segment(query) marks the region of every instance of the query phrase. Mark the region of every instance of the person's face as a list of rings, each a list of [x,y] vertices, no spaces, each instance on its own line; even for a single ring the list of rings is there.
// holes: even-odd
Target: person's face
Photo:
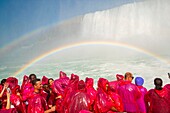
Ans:
[[[53,84],[54,80],[49,80],[49,85],[51,86]]]
[[[31,76],[31,79],[30,80],[32,81],[36,79],[36,77],[35,76]]]
[[[132,76],[128,76],[127,79],[128,81],[132,82],[132,81],[134,77]]]
[[[109,84],[106,84],[106,91],[108,91]]]
[[[42,89],[42,85],[41,81],[37,81],[35,87],[35,88],[39,90]]]
[[[43,87],[44,91],[49,91],[50,90],[48,85],[44,85]]]

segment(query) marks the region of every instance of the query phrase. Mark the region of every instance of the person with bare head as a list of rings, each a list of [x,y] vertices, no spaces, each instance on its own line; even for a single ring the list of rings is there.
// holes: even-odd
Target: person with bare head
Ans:
[[[123,83],[121,83],[118,89],[118,93],[120,96],[123,102],[124,107],[124,111],[126,112],[130,112],[135,113],[139,112],[139,110],[138,105],[136,101],[139,97],[140,99],[141,94],[139,89],[138,88],[135,84],[131,83],[133,79],[134,78],[132,73],[128,72],[126,72],[124,76],[125,80],[124,79]]]
[[[49,78],[48,80],[48,84],[51,89],[52,83],[53,85],[54,79],[53,78]]]
[[[40,79],[34,79],[32,82],[34,89],[34,91],[32,95],[30,100],[29,101],[28,109],[28,113],[42,113],[46,110],[48,109],[47,103],[45,99],[44,98],[43,96],[42,98],[40,91],[42,88],[42,84]]]
[[[162,79],[160,78],[155,78],[154,81],[155,88],[154,89],[150,89],[145,96],[145,99],[147,110],[148,113],[170,113],[170,93],[167,89],[162,87],[163,83]]]
[[[37,78],[35,74],[30,74],[29,76],[30,82],[31,82]]]
[[[133,73],[127,72],[126,71],[124,78],[125,76],[125,80],[128,81],[132,82],[132,81],[134,78],[132,74]]]

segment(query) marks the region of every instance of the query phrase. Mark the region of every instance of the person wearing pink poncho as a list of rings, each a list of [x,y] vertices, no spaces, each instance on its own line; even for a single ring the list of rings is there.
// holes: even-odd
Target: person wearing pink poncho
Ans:
[[[69,83],[69,79],[65,73],[61,71],[60,72],[60,78],[55,80],[53,83],[52,88],[53,88],[53,92],[57,95],[55,96],[62,96],[62,98],[65,94],[64,93],[65,89],[68,85]]]
[[[137,102],[140,112],[141,113],[146,113],[146,105],[144,99],[145,94],[147,93],[147,89],[146,88],[142,86],[144,82],[144,79],[141,77],[136,77],[135,79],[135,83],[139,89],[142,95],[141,96],[138,100],[137,98]]]
[[[69,103],[68,109],[68,113],[78,113],[82,110],[88,110],[90,111],[92,103],[90,99],[90,94],[89,96],[86,92],[86,89],[85,84],[83,80],[80,80],[78,83],[78,89],[76,92],[75,90],[73,95],[69,97],[68,103]]]
[[[166,88],[162,88],[162,79],[158,78],[155,78],[154,81],[155,88],[154,89],[150,89],[145,96],[145,100],[147,107],[147,113],[170,113],[170,93]]]
[[[32,81],[36,79],[36,75],[34,74],[30,74],[29,77],[25,75],[23,78],[23,82],[21,88],[21,93],[23,101],[27,104],[25,105],[28,105],[28,102],[30,98],[32,93],[33,93],[34,89],[33,84],[32,86]]]
[[[29,98],[29,103],[27,113],[44,113],[46,109],[47,111],[48,108],[47,103],[45,99],[41,96],[40,89],[41,91],[42,87],[40,79],[36,79],[32,81],[32,83],[34,87],[34,91],[30,99]]]
[[[104,78],[99,78],[98,82],[98,86],[96,98],[94,108],[95,113],[112,113],[120,111],[123,111],[123,106],[120,98],[119,95],[111,91],[110,92],[109,86],[110,88],[108,80]]]
[[[50,87],[48,83],[48,78],[45,76],[42,77],[42,81],[43,89],[41,90],[41,94],[45,99],[47,103],[49,108],[50,108],[55,105],[55,97],[52,91],[50,91]]]
[[[0,109],[6,109],[7,101],[6,103],[7,98],[7,94],[6,96],[7,93],[7,90],[5,89],[7,89],[9,84],[7,82],[6,84],[6,79],[2,79],[1,81],[0,88]]]
[[[133,79],[133,77],[132,73],[128,72],[126,73],[125,74],[125,81],[121,83],[118,89],[118,93],[120,96],[123,102],[124,107],[124,111],[130,113],[139,113],[139,107],[138,109],[137,99],[139,99],[141,95],[141,93],[139,89],[135,84],[131,83]]]
[[[115,81],[113,81],[109,82],[110,88],[116,92],[117,92],[118,87],[120,86],[121,82],[123,82],[124,78],[124,76],[119,74],[116,74],[116,76],[117,80]]]
[[[95,102],[97,91],[94,89],[93,84],[94,83],[93,80],[94,82],[93,78],[90,78],[86,77],[85,81],[87,93],[88,95],[89,93],[92,104],[92,108],[91,108],[93,111],[94,100]]]
[[[63,99],[61,103],[61,106],[58,106],[57,102],[56,105],[56,109],[59,109],[59,113],[68,113],[69,106],[68,108],[69,104],[69,102],[67,101],[69,101],[71,96],[73,95],[75,91],[77,91],[78,88],[79,76],[74,74],[71,74],[71,80],[70,78],[69,83],[64,92],[65,95],[64,96],[62,99]]]

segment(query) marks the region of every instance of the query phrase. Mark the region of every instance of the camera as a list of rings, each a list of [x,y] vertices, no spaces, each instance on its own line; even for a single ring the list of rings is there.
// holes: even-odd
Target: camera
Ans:
[[[9,87],[7,88],[7,92],[11,94],[11,91]]]

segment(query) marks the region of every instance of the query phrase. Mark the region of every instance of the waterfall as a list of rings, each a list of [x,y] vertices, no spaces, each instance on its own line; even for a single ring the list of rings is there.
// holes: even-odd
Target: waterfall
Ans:
[[[102,11],[98,11],[94,13],[90,13],[83,16],[82,22],[81,24],[82,28],[81,30],[82,36],[83,38],[87,38],[95,40],[110,40],[124,42],[143,48],[145,48],[151,51],[157,52],[161,52],[169,49],[170,47],[168,43],[169,41],[170,43],[170,37],[169,39],[170,33],[170,14],[169,16],[170,8],[170,1],[168,0],[145,0],[147,1],[140,2],[136,2],[124,5],[111,9]]]

